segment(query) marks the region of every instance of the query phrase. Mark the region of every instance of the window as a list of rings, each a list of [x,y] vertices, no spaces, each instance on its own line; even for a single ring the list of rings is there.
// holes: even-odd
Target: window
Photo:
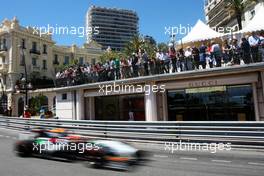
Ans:
[[[46,70],[47,68],[47,61],[45,60],[43,60],[42,67],[43,70]]]
[[[67,93],[63,93],[62,96],[62,100],[67,100]]]
[[[3,42],[3,47],[6,48],[6,39],[4,37]]]
[[[53,64],[58,65],[59,65],[58,59],[58,55],[56,53],[54,56]]]
[[[45,43],[43,46],[43,54],[47,54],[47,45]]]
[[[69,63],[69,56],[65,56],[64,61],[64,65],[68,65]]]
[[[40,55],[41,54],[40,51],[37,50],[37,42],[34,42],[33,40],[32,45],[32,49],[30,49],[30,53],[36,54]]]
[[[32,42],[32,50],[35,51],[37,50],[37,43],[36,42]]]
[[[5,50],[6,52],[7,48],[6,43],[6,39],[4,38],[2,39],[0,39],[0,50]]]
[[[92,64],[95,64],[96,60],[95,58],[92,58],[92,62],[91,60]]]
[[[21,55],[20,60],[20,66],[24,66],[25,64],[25,55]]]
[[[32,58],[32,64],[33,66],[37,66],[37,59],[36,58]]]
[[[255,15],[255,10],[251,10],[250,13],[251,17],[250,15],[250,19],[254,19],[253,18]]]
[[[84,59],[85,58],[81,57],[79,59],[79,64],[82,65],[84,64]]]
[[[26,49],[26,44],[25,39],[22,39],[21,42],[22,49]]]
[[[2,56],[2,64],[6,64],[5,63],[6,59],[5,61],[5,56]]]
[[[234,86],[223,86],[209,87],[195,88],[179,90],[169,90],[167,96],[168,94],[168,116],[169,121],[181,120],[188,121],[227,121],[246,120],[250,121],[255,119],[253,98],[252,89],[252,85],[236,85]]]

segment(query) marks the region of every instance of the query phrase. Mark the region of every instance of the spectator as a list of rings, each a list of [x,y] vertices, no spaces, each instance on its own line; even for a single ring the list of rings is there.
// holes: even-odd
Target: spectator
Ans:
[[[205,69],[206,67],[206,50],[207,48],[203,42],[199,49],[199,57],[200,65],[202,65],[202,68]]]
[[[245,64],[249,64],[251,59],[249,58],[251,58],[250,53],[250,45],[246,38],[243,37],[242,40],[241,46],[242,58]]]
[[[259,46],[261,42],[259,37],[257,36],[255,32],[252,32],[252,34],[248,39],[251,49],[251,53],[252,57],[254,63],[259,61],[258,57],[259,51]]]
[[[158,52],[156,52],[156,74],[161,74],[162,72],[161,70],[162,66],[162,62],[163,54],[160,49],[159,51],[158,49]]]
[[[176,73],[176,67],[177,69],[176,63],[177,59],[176,61],[176,51],[174,47],[175,46],[171,46],[169,49],[169,57],[171,61],[172,69],[173,74],[175,71]]]
[[[186,69],[188,70],[192,70],[193,69],[192,64],[192,51],[190,47],[189,46],[186,48],[185,55],[184,53],[186,60]]]
[[[264,60],[264,33],[262,30],[260,37],[260,44],[261,58],[262,63]]]
[[[233,64],[238,65],[240,65],[240,47],[239,47],[237,39],[233,39],[232,42],[231,48],[232,52],[232,58]]]
[[[150,72],[151,75],[155,75],[156,71],[155,73],[156,60],[153,56],[149,62]]]
[[[180,67],[180,71],[185,71],[186,70],[185,61],[185,57],[183,48],[181,48],[180,50],[179,48],[178,55],[179,64],[178,64]]]
[[[163,56],[164,63],[164,67],[163,68],[165,73],[169,73],[170,69],[170,60],[169,53],[164,53]]]
[[[143,64],[144,68],[144,76],[148,76],[149,74],[149,67],[148,69],[149,63],[149,59],[147,54],[145,50],[143,50],[142,57]]]
[[[31,114],[28,108],[28,106],[25,106],[23,116],[25,118],[31,118]]]
[[[115,75],[117,80],[120,79],[121,75],[120,74],[120,61],[117,57],[114,62],[115,68]]]
[[[197,47],[195,46],[193,46],[192,51],[192,55],[194,63],[194,66],[197,71],[199,68],[200,63],[199,62],[199,51]]]
[[[176,52],[175,47],[169,46],[168,54],[167,52],[158,50],[155,57],[149,59],[148,53],[140,49],[134,53],[128,58],[110,58],[106,61],[102,63],[78,65],[69,67],[56,73],[56,86],[66,86],[104,81],[123,79],[133,77],[166,73],[173,72],[180,72],[188,70],[199,69],[201,64],[203,70],[204,69],[211,68],[215,66],[219,67],[228,64],[240,64],[244,63],[248,64],[252,61],[250,55],[254,56],[254,62],[259,61],[258,57],[259,51],[263,54],[264,39],[263,34],[259,38],[254,32],[250,38],[250,43],[246,38],[242,38],[240,46],[235,38],[229,45],[228,40],[225,40],[222,47],[213,41],[212,40],[211,45],[207,46],[204,43],[198,48],[194,46],[192,48],[188,47],[184,50],[183,47]]]
[[[221,67],[221,50],[219,44],[218,44],[213,41],[212,40],[212,44],[211,48],[212,47],[211,49],[212,57],[215,63],[214,65],[217,67]]]
[[[231,47],[228,42],[228,40],[224,40],[224,43],[222,48],[223,54],[223,60],[225,64],[229,63],[231,60]]]
[[[138,57],[135,52],[134,54],[133,52],[132,60],[131,65],[132,63],[133,73],[133,77],[138,77]]]

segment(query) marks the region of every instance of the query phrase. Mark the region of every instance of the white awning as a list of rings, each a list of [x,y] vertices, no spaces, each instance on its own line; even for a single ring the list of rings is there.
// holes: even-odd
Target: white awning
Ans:
[[[219,33],[215,31],[205,24],[200,20],[197,21],[197,22],[190,32],[183,38],[182,39],[182,43],[186,43],[193,42],[202,41],[215,38],[221,37],[224,34]]]

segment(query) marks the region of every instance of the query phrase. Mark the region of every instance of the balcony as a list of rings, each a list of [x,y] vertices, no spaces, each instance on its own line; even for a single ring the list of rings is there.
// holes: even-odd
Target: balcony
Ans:
[[[30,52],[31,54],[35,54],[40,55],[41,54],[39,50],[33,49],[31,49]]]
[[[2,46],[1,48],[0,46],[0,53],[5,52],[8,50],[6,46]]]
[[[8,72],[8,67],[9,65],[5,63],[1,63],[0,66],[0,72]]]
[[[59,65],[59,64],[58,60],[53,60],[53,65]]]
[[[33,66],[32,69],[33,67],[33,71],[39,71],[40,69],[40,67],[38,66]]]

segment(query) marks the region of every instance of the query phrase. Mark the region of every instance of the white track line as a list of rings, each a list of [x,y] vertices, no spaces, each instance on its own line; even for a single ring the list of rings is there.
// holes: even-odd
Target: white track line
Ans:
[[[168,156],[166,155],[153,155],[154,157],[163,158],[168,158]]]
[[[233,161],[223,160],[210,160],[213,162],[226,163],[231,163]]]
[[[180,159],[185,160],[191,160],[195,161],[199,159],[195,158],[187,157],[180,157]]]
[[[260,163],[252,162],[248,162],[249,165],[253,165],[264,166],[264,163]]]

